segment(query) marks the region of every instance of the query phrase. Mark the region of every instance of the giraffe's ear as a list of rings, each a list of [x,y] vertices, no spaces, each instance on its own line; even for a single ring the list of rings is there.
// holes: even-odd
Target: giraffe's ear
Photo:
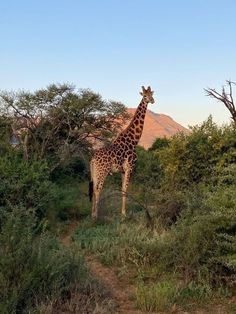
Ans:
[[[144,93],[140,92],[140,95],[143,96],[143,94]]]

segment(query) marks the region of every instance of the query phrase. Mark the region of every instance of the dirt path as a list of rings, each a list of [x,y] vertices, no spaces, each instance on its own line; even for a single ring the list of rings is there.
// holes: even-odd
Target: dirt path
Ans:
[[[94,276],[106,286],[111,293],[112,296],[117,303],[119,308],[119,313],[126,314],[143,314],[143,312],[134,309],[135,305],[131,299],[134,294],[135,290],[133,286],[123,280],[119,279],[116,274],[116,269],[113,267],[106,267],[104,266],[92,256],[87,256],[86,260],[87,264],[91,271]]]
[[[131,299],[135,292],[135,288],[126,281],[124,280],[120,280],[116,274],[116,269],[113,267],[106,267],[103,265],[96,259],[91,255],[85,257],[85,259],[89,269],[96,279],[97,278],[110,292],[112,297],[118,305],[118,313],[123,314],[144,314],[144,312],[135,309],[135,304]],[[61,242],[66,246],[69,246],[71,243],[71,237],[78,223],[72,222],[74,223],[69,224],[67,233],[60,238]]]

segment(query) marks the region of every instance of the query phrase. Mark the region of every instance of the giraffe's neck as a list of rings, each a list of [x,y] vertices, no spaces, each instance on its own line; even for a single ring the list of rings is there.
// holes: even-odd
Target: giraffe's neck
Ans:
[[[126,141],[128,139],[132,140],[132,143],[136,146],[138,143],[141,137],[143,129],[146,112],[148,103],[143,99],[142,99],[130,123],[127,128],[123,131],[121,133],[114,142],[115,145],[121,138],[121,142],[124,137],[125,137]]]

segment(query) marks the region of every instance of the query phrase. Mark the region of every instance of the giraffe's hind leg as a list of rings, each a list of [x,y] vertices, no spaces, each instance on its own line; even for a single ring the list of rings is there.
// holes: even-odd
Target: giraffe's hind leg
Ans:
[[[98,215],[98,205],[100,197],[101,192],[107,175],[107,172],[103,170],[104,171],[98,171],[97,172],[96,167],[93,172],[93,178],[92,176],[93,182],[93,196],[92,213],[92,217],[93,219],[97,219]]]
[[[124,172],[122,175],[122,204],[121,213],[124,218],[126,215],[126,205],[127,191],[130,179],[137,156],[136,152],[134,151],[131,156],[127,159],[123,166]]]

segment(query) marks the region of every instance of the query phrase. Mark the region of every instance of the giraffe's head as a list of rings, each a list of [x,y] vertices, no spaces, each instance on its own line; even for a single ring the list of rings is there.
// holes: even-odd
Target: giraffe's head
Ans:
[[[154,90],[153,92],[150,87],[149,85],[147,89],[144,88],[144,86],[142,86],[142,92],[139,93],[143,96],[143,100],[144,99],[146,103],[152,103],[152,105],[155,101],[153,97]]]

